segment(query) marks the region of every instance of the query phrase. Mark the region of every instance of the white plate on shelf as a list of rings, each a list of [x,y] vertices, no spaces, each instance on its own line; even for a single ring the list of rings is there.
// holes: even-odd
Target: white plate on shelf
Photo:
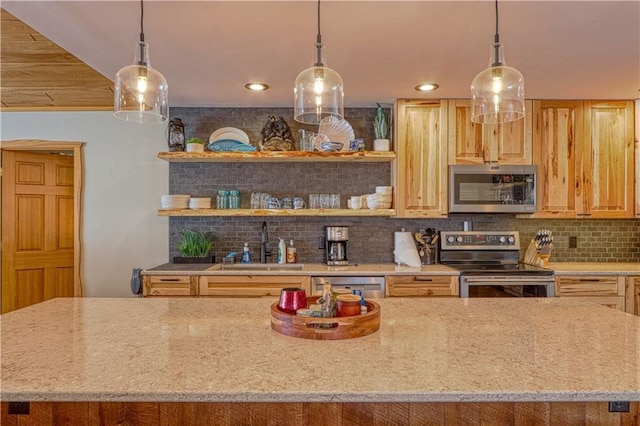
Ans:
[[[245,132],[240,129],[232,127],[224,127],[219,129],[218,129],[212,133],[209,139],[209,142],[214,142],[218,140],[228,139],[241,141],[246,144],[251,144],[248,136]]]
[[[341,119],[331,116],[322,119],[319,124],[318,134],[322,134],[328,137],[328,141],[344,143],[341,152],[349,151],[349,147],[350,141],[354,139],[355,135],[352,127],[347,120]]]

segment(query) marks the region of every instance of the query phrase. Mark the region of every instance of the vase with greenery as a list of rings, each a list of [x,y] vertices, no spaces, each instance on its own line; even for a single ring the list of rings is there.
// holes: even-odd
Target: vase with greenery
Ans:
[[[375,140],[374,138],[374,151],[389,151],[390,149],[389,131],[390,125],[389,119],[383,108],[379,103],[377,106],[376,115],[373,122]]]
[[[189,152],[203,152],[204,150],[204,142],[202,139],[195,137],[191,137],[193,138],[189,138],[186,142],[186,151]]]
[[[178,249],[182,257],[174,257],[174,263],[213,263],[215,259],[211,254],[214,245],[215,235],[213,232],[206,232],[200,231],[186,230],[180,233],[182,238],[178,245]]]

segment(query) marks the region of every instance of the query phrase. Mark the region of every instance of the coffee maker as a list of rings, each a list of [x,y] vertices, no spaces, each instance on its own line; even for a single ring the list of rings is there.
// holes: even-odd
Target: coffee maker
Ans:
[[[348,265],[347,254],[348,230],[348,226],[325,226],[326,246],[326,264],[330,266],[335,266]]]

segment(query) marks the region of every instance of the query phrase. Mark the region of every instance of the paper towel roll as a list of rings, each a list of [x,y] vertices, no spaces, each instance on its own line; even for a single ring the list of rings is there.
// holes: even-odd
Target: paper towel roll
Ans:
[[[421,267],[421,261],[412,236],[411,232],[395,232],[394,238],[395,248],[394,246],[395,263],[400,264],[404,264],[411,267]]]

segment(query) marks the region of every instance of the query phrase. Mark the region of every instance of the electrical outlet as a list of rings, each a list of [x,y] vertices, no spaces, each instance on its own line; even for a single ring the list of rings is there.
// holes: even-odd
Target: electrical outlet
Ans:
[[[629,412],[630,410],[630,405],[629,401],[610,401],[609,404],[609,412]]]
[[[569,240],[568,248],[577,248],[577,237],[575,236],[571,236],[570,235]]]
[[[324,236],[323,238],[322,236],[318,238],[318,249],[325,249],[326,245],[326,241]]]

